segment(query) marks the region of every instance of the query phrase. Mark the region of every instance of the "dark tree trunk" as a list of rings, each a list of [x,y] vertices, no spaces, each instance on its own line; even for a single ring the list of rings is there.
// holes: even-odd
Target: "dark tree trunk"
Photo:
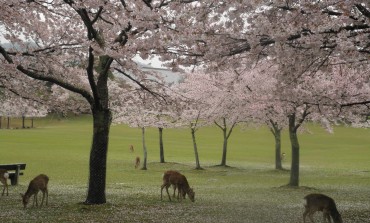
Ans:
[[[10,117],[7,117],[7,129],[10,129]]]
[[[270,130],[274,136],[275,142],[275,169],[281,170],[283,169],[282,164],[281,144],[281,131],[282,129],[277,123],[272,120],[270,120],[270,125],[271,123]]]
[[[196,130],[193,128],[191,128],[191,132],[193,144],[194,151],[196,164],[196,169],[202,169],[200,165],[199,157],[198,152],[196,140],[195,133]]]
[[[31,118],[31,128],[34,128],[34,118]]]
[[[163,136],[163,128],[159,127],[158,130],[159,128],[159,138],[160,154],[160,163],[165,163],[164,154]]]
[[[88,192],[85,204],[101,204],[106,203],[106,194],[105,196],[106,182],[107,158],[109,138],[110,128],[112,120],[112,115],[109,108],[108,79],[108,73],[111,62],[112,63],[113,59],[107,56],[100,56],[98,68],[101,69],[96,81],[93,74],[94,57],[92,53],[92,49],[90,46],[89,51],[89,63],[86,69],[88,74],[89,81],[92,91],[93,96],[91,99],[90,95],[84,95],[90,104],[91,106],[93,117],[93,139],[90,153],[89,170],[89,183]]]
[[[227,166],[226,164],[227,152],[228,140],[234,128],[237,123],[235,122],[231,125],[229,132],[227,129],[227,125],[226,118],[222,118],[222,123],[221,125],[216,122],[214,123],[222,130],[223,134],[223,149],[222,158],[220,166]]]
[[[284,169],[283,168],[282,160],[281,149],[281,134],[280,129],[277,133],[277,135],[275,137],[275,169],[280,170]]]
[[[141,169],[143,170],[147,170],[147,150],[145,140],[145,127],[142,127],[142,136],[143,152],[143,156],[144,154],[143,161],[143,165]]]
[[[24,130],[25,126],[25,116],[22,116],[22,127]]]
[[[289,186],[299,186],[299,150],[300,148],[297,135],[297,128],[295,119],[295,115],[289,115],[289,134],[291,143],[292,153],[292,157],[291,166]]]
[[[222,158],[220,166],[226,166],[227,150],[228,139],[227,136],[227,130],[225,127],[223,130],[223,147]]]
[[[88,192],[85,204],[101,204],[106,203],[105,186],[106,188],[106,177],[107,155],[108,149],[109,135],[112,118],[111,113],[109,109],[93,109],[93,138],[91,150],[90,154],[89,173],[89,181]]]
[[[281,147],[281,131],[280,129],[276,131],[274,137],[275,135],[275,169],[283,170],[282,164]]]

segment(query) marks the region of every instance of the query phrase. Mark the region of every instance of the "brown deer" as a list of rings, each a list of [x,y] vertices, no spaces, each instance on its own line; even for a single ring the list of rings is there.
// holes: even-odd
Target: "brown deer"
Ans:
[[[30,182],[28,188],[25,194],[19,194],[21,195],[24,207],[25,209],[29,201],[29,200],[32,195],[34,196],[33,203],[33,207],[36,201],[36,207],[38,207],[38,203],[37,196],[38,192],[41,190],[43,194],[42,201],[40,207],[42,207],[44,201],[45,195],[46,193],[46,205],[48,205],[48,189],[47,187],[49,179],[48,176],[44,175],[45,174],[41,174],[37,176],[32,180]]]
[[[303,213],[303,217],[304,223],[306,222],[306,219],[307,214],[312,223],[314,223],[313,217],[312,217],[314,213],[318,211],[322,211],[323,213],[324,223],[327,219],[329,223],[331,223],[331,218],[333,219],[334,223],[343,223],[341,216],[338,211],[336,207],[336,205],[333,199],[323,194],[317,194],[313,193],[306,196],[304,198],[306,201],[305,208],[305,212]]]
[[[168,195],[170,202],[171,200],[170,196],[168,190],[168,189],[172,184],[174,187],[174,195],[172,196],[175,196],[176,187],[178,190],[178,194],[177,199],[181,198],[179,199],[185,198],[186,193],[187,194],[192,202],[194,202],[195,198],[195,193],[192,188],[190,188],[189,184],[185,176],[180,173],[179,172],[170,170],[171,171],[166,171],[163,175],[163,183],[161,187],[161,199],[162,201],[163,188],[166,188],[166,191]]]
[[[179,172],[171,170],[168,170],[170,171],[166,171],[163,175],[162,177],[163,179],[163,183],[161,187],[161,198],[162,200],[162,195],[163,189],[164,187],[168,187],[166,189],[171,186],[169,179],[169,177],[173,174],[180,174]],[[178,185],[174,184],[172,185],[174,189],[173,194],[173,198],[175,198],[175,194],[177,187],[177,186]],[[184,199],[186,194],[185,195],[184,192],[182,195]]]
[[[3,189],[2,196],[4,196],[5,190],[5,188],[7,193],[6,194],[8,197],[8,187],[7,180],[9,177],[9,172],[8,174],[7,170],[3,169],[0,169],[0,180],[3,185]]]
[[[133,145],[129,145],[131,146],[129,148],[130,152],[134,152],[134,148]]]
[[[135,160],[135,169],[137,169],[140,165],[140,158],[138,155]]]

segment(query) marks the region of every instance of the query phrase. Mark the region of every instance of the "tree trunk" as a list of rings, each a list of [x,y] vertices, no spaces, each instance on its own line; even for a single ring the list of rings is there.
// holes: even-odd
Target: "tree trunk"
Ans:
[[[191,132],[193,144],[195,156],[196,165],[196,169],[202,169],[200,165],[198,151],[196,141],[195,133],[195,129],[193,128],[191,128]]]
[[[4,117],[0,116],[0,130],[2,127],[2,118]]]
[[[111,113],[109,109],[93,109],[93,138],[90,155],[89,170],[89,181],[88,192],[85,204],[101,204],[106,203],[105,189],[106,185],[106,177],[107,155],[108,150],[109,134],[112,117]]]
[[[165,163],[164,154],[163,138],[163,128],[159,127],[158,130],[159,128],[159,138],[160,154],[160,163]]]
[[[297,130],[295,122],[295,115],[289,115],[289,132],[291,144],[292,152],[292,157],[291,166],[289,186],[299,186],[299,148],[300,150],[297,134]]]
[[[25,116],[22,116],[22,127],[24,130],[25,126]]]
[[[224,139],[223,143],[223,147],[222,160],[220,166],[226,166],[227,149],[228,140],[227,133],[227,129],[225,128],[221,129],[223,130],[223,139]]]
[[[10,117],[7,117],[7,129],[10,129]]]
[[[34,118],[31,118],[31,128],[34,128]]]
[[[282,165],[281,148],[281,131],[280,129],[276,129],[274,130],[275,146],[275,169],[281,170],[283,169]]]
[[[141,169],[143,170],[147,170],[147,150],[145,142],[145,127],[142,127],[142,136],[143,152],[143,156],[144,154],[143,161],[143,165]]]

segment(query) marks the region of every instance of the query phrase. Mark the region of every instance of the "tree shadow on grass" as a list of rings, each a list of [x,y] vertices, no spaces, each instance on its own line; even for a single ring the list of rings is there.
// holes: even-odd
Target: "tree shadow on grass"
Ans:
[[[285,172],[290,172],[290,169],[282,168],[280,168],[276,169],[276,168],[273,170]]]
[[[163,162],[165,163],[157,162],[150,162],[149,165],[152,166],[152,165],[156,167],[163,167],[167,169],[171,169],[190,170],[206,170],[206,169],[202,167],[198,168],[193,165],[183,164],[185,163],[173,162]]]
[[[292,186],[288,184],[284,185],[283,185],[275,188],[280,189],[292,189],[296,190],[309,191],[318,191],[318,189],[313,187],[303,186]]]

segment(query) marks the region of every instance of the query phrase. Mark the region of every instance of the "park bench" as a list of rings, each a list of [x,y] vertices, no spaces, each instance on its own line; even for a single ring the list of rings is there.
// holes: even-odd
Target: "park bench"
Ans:
[[[23,173],[22,170],[25,170],[26,164],[24,163],[20,163],[16,164],[0,164],[0,169],[4,169],[8,171],[9,175],[9,179],[11,180],[11,185],[17,185],[19,180],[19,176],[24,174]]]

